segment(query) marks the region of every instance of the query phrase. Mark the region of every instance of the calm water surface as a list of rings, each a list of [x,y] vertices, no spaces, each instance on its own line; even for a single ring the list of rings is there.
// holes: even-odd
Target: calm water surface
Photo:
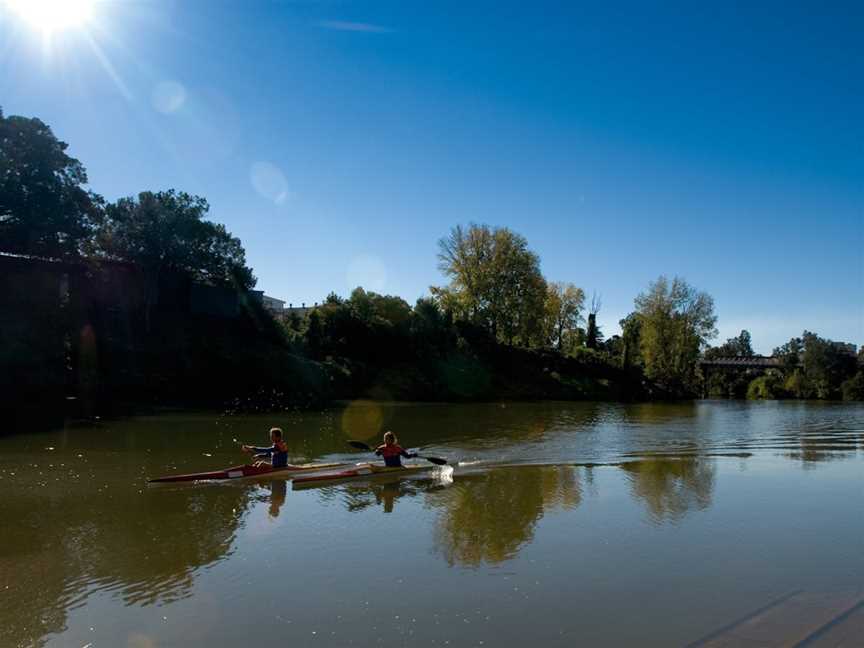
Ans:
[[[624,405],[583,403],[432,405],[356,403],[324,413],[239,417],[215,413],[163,415],[0,439],[0,646],[302,646],[526,646],[686,646],[790,592],[864,592],[864,406],[857,404],[700,402],[683,404]],[[147,487],[148,476],[222,468],[243,461],[234,440],[265,444],[270,425],[282,425],[295,460],[360,461],[366,456],[346,451],[345,439],[377,440],[382,429],[396,430],[403,445],[448,458],[455,467],[406,478],[351,483],[299,490],[284,480]]]

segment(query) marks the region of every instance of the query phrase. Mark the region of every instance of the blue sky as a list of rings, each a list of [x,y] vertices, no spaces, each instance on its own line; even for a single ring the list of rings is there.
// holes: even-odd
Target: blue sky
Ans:
[[[749,328],[757,351],[765,353],[806,328],[835,339],[864,344],[864,7],[861,3],[656,3],[617,3],[613,8],[571,3],[229,2],[103,0],[96,3],[86,24],[44,34],[6,8],[0,8],[0,101],[5,113],[42,117],[88,169],[92,188],[110,199],[144,190],[174,187],[208,197],[212,217],[242,239],[262,290],[293,303],[320,301],[330,290],[346,295],[356,283],[413,301],[439,282],[435,244],[453,225],[472,221],[510,227],[526,236],[549,280],[570,281],[601,296],[600,324],[611,335],[639,292],[660,274],[679,275],[714,297],[721,340]]]

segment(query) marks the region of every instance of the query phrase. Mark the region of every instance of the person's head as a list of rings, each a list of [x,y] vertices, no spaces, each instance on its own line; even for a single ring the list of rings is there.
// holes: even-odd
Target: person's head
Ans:
[[[397,441],[396,435],[391,431],[387,431],[383,437],[385,445],[396,445]]]
[[[283,432],[281,428],[274,427],[270,429],[270,438],[274,443],[282,440],[283,436]]]

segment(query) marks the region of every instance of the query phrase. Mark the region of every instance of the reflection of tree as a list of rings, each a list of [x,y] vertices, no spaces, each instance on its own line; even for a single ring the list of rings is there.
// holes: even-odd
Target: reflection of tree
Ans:
[[[544,508],[550,510],[555,508],[568,509],[575,509],[582,503],[582,485],[580,479],[579,468],[571,466],[555,466],[541,469],[541,485],[543,496]]]
[[[64,631],[67,611],[96,590],[112,590],[128,604],[144,605],[170,601],[190,596],[196,570],[227,556],[240,518],[248,503],[246,488],[198,488],[152,489],[142,492],[136,488],[112,493],[83,479],[68,483],[62,495],[25,489],[17,493],[5,493],[0,504],[0,520],[17,520],[14,529],[4,528],[0,536],[0,587],[5,599],[16,603],[0,606],[0,644],[38,646],[45,644],[47,635]]]
[[[522,467],[496,470],[480,475],[459,479],[454,486],[444,491],[431,502],[442,508],[441,519],[435,534],[435,543],[450,565],[459,564],[475,568],[483,563],[498,563],[513,558],[522,546],[532,539],[535,525],[545,511],[557,508],[576,508],[581,502],[581,484],[577,467]]]
[[[830,428],[815,430],[802,430],[796,433],[794,437],[800,447],[786,454],[790,459],[800,460],[805,468],[812,468],[817,463],[840,459],[859,448],[864,440],[864,434],[855,430]]]
[[[715,466],[713,462],[699,457],[682,456],[674,458],[651,458],[623,463],[620,467],[627,472],[631,482],[631,488],[634,496],[644,501],[654,522],[674,521],[682,518],[691,508],[704,509],[710,506],[714,482]]]
[[[625,405],[623,409],[624,418],[630,423],[646,426],[666,424],[671,421],[678,422],[686,422],[698,415],[699,410],[697,401],[675,401],[677,402],[645,403],[637,403]]]

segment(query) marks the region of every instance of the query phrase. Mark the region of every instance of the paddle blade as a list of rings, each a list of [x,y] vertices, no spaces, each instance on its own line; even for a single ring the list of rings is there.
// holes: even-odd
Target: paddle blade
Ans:
[[[346,442],[351,446],[357,449],[371,452],[373,450],[370,446],[363,442],[359,441],[350,440]]]
[[[419,458],[422,458],[436,465],[447,465],[447,460],[442,458],[435,457],[423,456],[418,455]]]

